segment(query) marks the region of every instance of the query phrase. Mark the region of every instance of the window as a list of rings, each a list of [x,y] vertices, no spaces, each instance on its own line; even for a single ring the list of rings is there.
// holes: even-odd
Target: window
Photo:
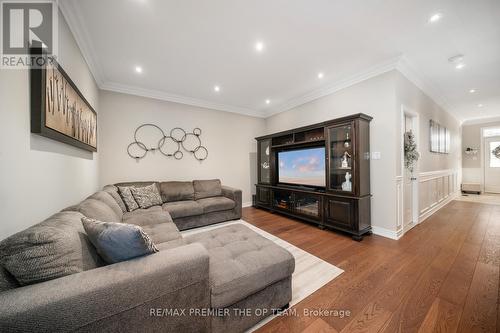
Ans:
[[[498,148],[499,150],[500,148],[500,141],[495,141],[497,142],[490,142],[490,148],[489,146],[490,156],[490,168],[500,168],[500,158],[496,156],[494,152],[493,151]]]

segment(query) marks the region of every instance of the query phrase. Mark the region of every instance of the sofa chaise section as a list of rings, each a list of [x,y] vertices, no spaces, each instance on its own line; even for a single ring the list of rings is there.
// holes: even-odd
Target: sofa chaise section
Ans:
[[[166,308],[188,309],[193,308],[208,308],[210,299],[208,284],[209,259],[207,251],[199,244],[192,244],[162,251],[152,255],[94,269],[48,281],[2,292],[0,306],[0,332],[57,332],[66,331],[89,332],[208,332],[209,319],[201,318],[192,319],[187,316],[156,317],[151,315],[151,309]]]

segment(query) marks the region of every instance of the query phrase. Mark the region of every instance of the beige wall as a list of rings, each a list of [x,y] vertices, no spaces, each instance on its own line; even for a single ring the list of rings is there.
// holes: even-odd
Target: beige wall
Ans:
[[[403,153],[402,140],[403,132],[401,124],[402,119],[402,108],[418,115],[418,149],[420,156],[416,173],[418,180],[418,195],[413,203],[418,209],[418,220],[422,221],[448,202],[453,199],[459,188],[461,176],[461,123],[442,108],[438,104],[400,73],[396,74],[396,106],[398,114],[397,121],[398,132],[396,165],[398,177],[403,175],[402,157]],[[450,131],[451,145],[449,154],[430,153],[429,124],[431,119],[446,127]],[[398,180],[398,205],[401,209],[397,224],[398,234],[403,232],[404,224],[405,196],[404,190],[410,188],[402,184],[407,181],[402,178]]]
[[[225,185],[243,189],[243,203],[250,203],[256,180],[256,142],[253,138],[263,133],[265,124],[263,119],[158,100],[106,91],[101,91],[100,102],[99,134],[100,154],[100,185],[129,180],[184,180],[220,178]],[[190,131],[197,126],[202,129],[202,144],[207,147],[210,156],[201,163],[188,153],[184,152],[184,158],[180,160],[165,157],[160,152],[150,153],[142,160],[136,161],[128,156],[126,150],[129,143],[133,141],[133,135],[136,128],[143,123],[155,123],[168,133],[173,127],[180,127]],[[161,136],[153,130],[148,129],[140,132],[140,140],[149,145],[157,142]]]
[[[481,129],[487,127],[500,127],[500,121],[493,122],[489,122],[469,124],[465,123],[463,126],[462,135],[462,151],[469,147],[478,149],[478,153],[474,156],[463,153],[462,167],[463,169],[463,182],[474,183],[482,183],[481,154],[483,148],[481,136]]]
[[[36,223],[67,206],[76,203],[97,189],[98,181],[97,155],[75,148],[71,146],[30,133],[29,84],[29,74],[27,70],[0,69],[0,122],[2,126],[0,133],[0,203],[0,239]],[[98,103],[98,89],[65,21],[60,14],[59,23],[59,62],[95,109],[99,112]]]
[[[461,161],[461,129],[460,122],[443,109],[405,77],[397,71],[396,78],[396,106],[398,110],[397,125],[399,138],[403,135],[401,128],[401,105],[406,106],[409,110],[418,114],[419,122],[419,140],[418,149],[421,156],[419,162],[419,172],[427,172],[452,169],[459,170]],[[431,119],[448,128],[451,133],[451,145],[450,154],[445,154],[431,153],[429,145],[429,122]],[[401,154],[402,154],[401,140],[399,139],[397,147],[397,171],[398,175],[402,174]]]
[[[381,160],[371,160],[371,191],[373,195],[372,204],[372,225],[388,229],[395,230],[396,211],[396,195],[395,188],[396,166],[394,162],[396,155],[396,142],[397,134],[396,127],[395,88],[394,84],[396,72],[392,71],[388,73],[378,76],[290,110],[273,116],[267,119],[266,132],[271,133],[332,119],[356,113],[364,113],[373,117],[370,127],[370,143],[372,152],[381,152]]]

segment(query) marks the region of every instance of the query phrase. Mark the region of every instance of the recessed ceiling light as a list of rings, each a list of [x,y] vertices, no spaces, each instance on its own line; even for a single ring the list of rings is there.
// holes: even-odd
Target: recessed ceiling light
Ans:
[[[262,52],[264,49],[264,43],[261,41],[257,41],[255,45],[255,48],[257,52]]]
[[[481,104],[476,105],[480,108],[481,108],[485,105]]]
[[[476,89],[471,89],[470,88],[469,93],[471,93],[471,94],[476,92]]]
[[[433,14],[433,15],[429,17],[428,22],[430,23],[434,23],[438,21],[442,18],[442,14],[440,13],[437,13]]]
[[[457,69],[462,69],[466,66],[465,63],[459,63],[454,67]]]
[[[317,77],[319,78],[317,79],[322,79],[324,77],[324,73],[320,72],[321,73],[318,73]]]
[[[220,86],[216,85],[214,87],[214,91],[216,92],[220,92]]]
[[[142,73],[143,71],[142,67],[138,66],[137,67],[136,65],[135,70],[137,73]]]
[[[265,102],[268,106],[269,105],[271,101],[268,99],[267,98]]]

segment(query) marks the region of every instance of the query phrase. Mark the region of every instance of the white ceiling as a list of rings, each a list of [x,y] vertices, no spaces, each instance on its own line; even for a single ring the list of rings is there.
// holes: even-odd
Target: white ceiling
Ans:
[[[292,0],[181,0],[62,0],[62,10],[101,88],[125,92],[258,116],[265,116],[282,111],[359,81],[395,68],[410,76],[435,100],[461,120],[500,116],[500,0]],[[448,57],[464,53],[467,67],[458,71],[448,62]],[[427,19],[436,11],[444,14],[440,21],[430,24]],[[266,44],[263,53],[256,52],[254,44],[259,40]],[[141,75],[133,70],[138,64],[144,69]],[[221,87],[219,94],[213,91],[214,84]],[[316,78],[319,71],[325,74],[323,79]],[[475,94],[468,93],[471,88],[478,90]],[[266,106],[265,99],[272,102]]]

